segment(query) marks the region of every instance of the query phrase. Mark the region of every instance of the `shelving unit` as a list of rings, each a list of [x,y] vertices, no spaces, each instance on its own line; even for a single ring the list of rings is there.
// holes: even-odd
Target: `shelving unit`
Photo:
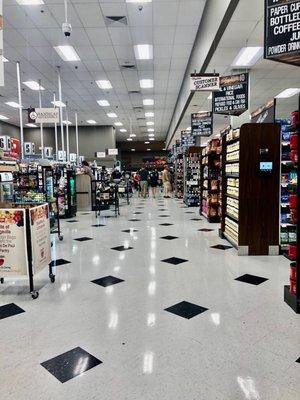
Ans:
[[[238,251],[239,255],[268,255],[279,253],[279,191],[280,169],[280,126],[276,124],[269,124],[245,124],[239,129],[224,131],[222,138],[222,192],[221,196],[222,202],[222,211],[220,236],[227,239]]]
[[[176,155],[175,164],[175,196],[180,199],[182,199],[184,195],[184,159],[183,154],[178,154]]]
[[[199,206],[200,202],[200,192],[201,170],[201,147],[190,147],[186,152],[184,158],[184,201],[186,205],[190,207],[195,206],[193,207]]]
[[[220,184],[221,174],[221,153],[222,151],[220,139],[212,139],[205,148],[202,149],[201,188],[200,209],[200,213],[207,218],[208,221],[212,223],[216,223],[220,222],[221,208]]]

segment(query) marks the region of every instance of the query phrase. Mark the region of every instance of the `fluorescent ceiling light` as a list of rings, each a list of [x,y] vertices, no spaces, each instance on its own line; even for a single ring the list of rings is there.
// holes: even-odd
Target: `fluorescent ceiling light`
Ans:
[[[150,133],[149,132],[148,137],[154,137],[156,135],[154,133]]]
[[[154,141],[156,139],[152,137],[148,139],[150,140],[148,141]]]
[[[107,113],[107,116],[110,118],[117,118],[117,114],[113,112],[109,112],[111,113]]]
[[[122,126],[124,125],[120,122],[117,122],[113,124],[116,126]]]
[[[154,105],[154,100],[152,99],[143,99],[143,105],[147,106],[151,106]]]
[[[94,120],[88,120],[86,121],[88,124],[95,125],[96,123],[96,121]]]
[[[52,104],[57,107],[66,107],[66,104],[61,101],[57,100],[58,101],[51,101]]]
[[[148,147],[147,151],[151,151],[150,147],[149,149]]]
[[[8,120],[9,118],[3,115],[0,115],[0,120]]]
[[[134,139],[130,138],[127,138],[127,141],[132,141]]]
[[[5,63],[9,62],[9,61],[6,57],[2,56],[2,61]]]
[[[21,106],[17,103],[13,101],[8,101],[10,102],[6,102],[5,104],[11,107],[16,108],[21,108]]]
[[[136,137],[136,134],[130,134],[130,137]]]
[[[147,131],[150,132],[154,132],[154,129],[152,128],[148,128]]]
[[[209,96],[206,98],[209,100],[213,99],[212,98],[212,91]]]
[[[131,149],[131,151],[135,151],[135,149]]]
[[[73,124],[69,121],[65,120],[64,119],[63,124],[68,125],[69,125]]]
[[[134,47],[134,51],[136,59],[141,60],[153,59],[153,46],[148,44],[141,44],[139,45],[135,45]]]
[[[105,107],[111,106],[110,105],[110,103],[106,100],[102,99],[104,100],[98,100],[97,102],[100,106]]]
[[[245,67],[252,66],[262,57],[263,53],[263,47],[243,47],[239,52],[235,59],[234,60],[232,66],[239,67]]]
[[[128,131],[127,130],[123,128],[119,130],[121,131],[120,132],[124,133]]]
[[[54,48],[60,57],[65,61],[69,62],[76,61],[80,61],[80,58],[77,53],[73,46],[68,45],[65,45],[61,46],[55,46]]]
[[[23,5],[43,5],[44,3],[44,1],[42,0],[16,0],[18,4]]]
[[[97,80],[96,83],[100,89],[112,89],[112,86],[109,80]]]
[[[145,125],[150,126],[154,126],[154,122],[153,121],[149,121],[145,123],[147,124]]]
[[[300,88],[289,88],[287,89],[286,89],[277,95],[276,98],[288,98],[293,96],[299,93],[300,92]]]
[[[140,81],[140,87],[143,88],[147,89],[148,88],[153,88],[153,80],[151,79],[143,79],[141,80]]]
[[[42,91],[46,89],[42,86],[36,81],[26,81],[22,83],[32,90],[37,91],[42,90]]]
[[[38,126],[32,123],[28,123],[24,125],[28,126],[27,127],[35,128]]]
[[[149,141],[145,141],[145,144],[149,144],[150,142]]]
[[[146,118],[149,118],[154,117],[154,112],[146,112],[145,115]]]

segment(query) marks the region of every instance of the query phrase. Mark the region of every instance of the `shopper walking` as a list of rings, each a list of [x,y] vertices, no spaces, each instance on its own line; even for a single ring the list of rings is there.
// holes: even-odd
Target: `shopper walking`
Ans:
[[[140,180],[141,192],[142,197],[146,198],[148,190],[148,186],[149,172],[146,168],[142,167],[140,171],[140,176],[141,182]]]
[[[169,169],[170,168],[166,165],[162,174],[162,178],[164,190],[164,198],[170,198],[171,186],[171,175]]]
[[[138,196],[139,198],[141,193],[141,189],[140,182],[141,180],[140,175],[138,170],[134,175],[133,180],[134,183],[134,187],[138,194]]]
[[[152,193],[153,198],[156,198],[158,182],[159,178],[159,174],[157,170],[155,169],[153,169],[150,173],[149,180]]]

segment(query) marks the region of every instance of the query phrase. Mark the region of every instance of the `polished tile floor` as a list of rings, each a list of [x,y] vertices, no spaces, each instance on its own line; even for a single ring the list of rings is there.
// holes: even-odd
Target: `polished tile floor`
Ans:
[[[94,213],[78,213],[73,223],[63,222],[64,241],[56,242],[53,248],[53,259],[56,266],[56,283],[49,283],[46,269],[36,277],[36,284],[41,287],[39,299],[33,300],[24,291],[24,282],[10,282],[0,287],[0,368],[1,372],[0,399],[11,400],[151,400],[300,400],[300,319],[283,301],[283,286],[288,282],[289,264],[283,257],[238,257],[234,249],[221,247],[229,243],[218,238],[218,225],[208,224],[203,217],[200,221],[197,209],[186,209],[176,200],[132,199],[131,205],[122,204],[120,218],[95,218]],[[107,211],[102,215],[113,215]]]

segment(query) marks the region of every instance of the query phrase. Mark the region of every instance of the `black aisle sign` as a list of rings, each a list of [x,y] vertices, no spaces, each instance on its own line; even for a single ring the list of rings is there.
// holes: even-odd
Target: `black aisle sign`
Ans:
[[[213,92],[213,113],[217,114],[232,115],[238,116],[244,113],[248,108],[248,82],[249,78],[248,73],[242,73],[242,74],[220,77],[220,92]]]
[[[275,115],[276,103],[276,99],[274,99],[269,101],[262,106],[258,109],[251,113],[251,123],[275,123]]]
[[[212,112],[197,112],[199,113],[195,113],[191,114],[191,125],[192,135],[196,136],[209,137],[213,132],[213,116]]]
[[[193,136],[191,131],[190,131],[184,130],[186,131],[181,131],[181,144],[183,151],[187,148],[192,147],[190,146],[195,146],[196,140],[195,142],[195,137]]]
[[[265,33],[264,54],[264,58],[294,65],[300,65],[300,0],[265,0]]]

